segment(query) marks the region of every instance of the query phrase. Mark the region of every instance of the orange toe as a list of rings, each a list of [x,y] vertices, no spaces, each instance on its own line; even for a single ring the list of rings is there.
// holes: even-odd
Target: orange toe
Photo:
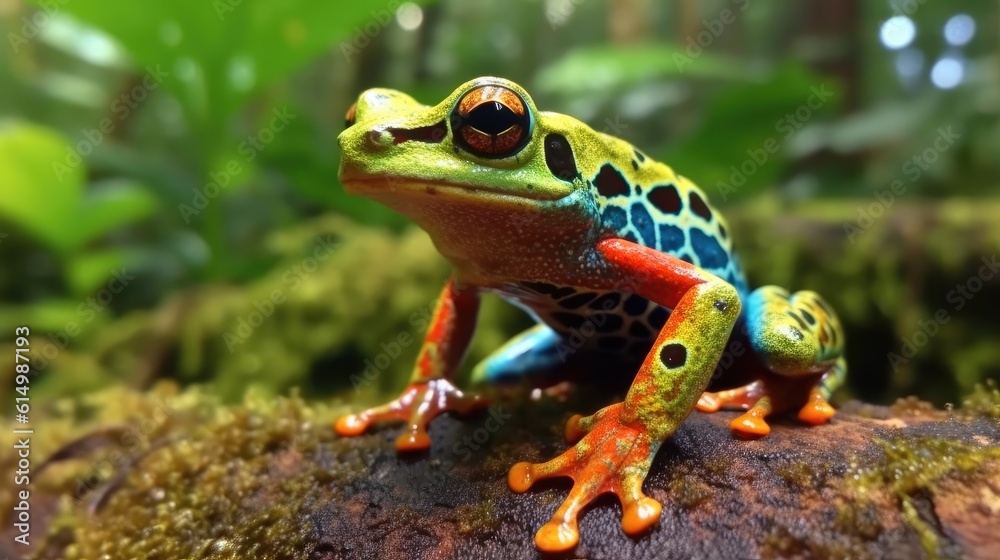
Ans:
[[[586,433],[580,426],[580,420],[584,417],[579,414],[575,414],[567,420],[564,431],[565,438],[568,444],[573,444],[580,440]]]
[[[352,414],[339,417],[334,424],[334,429],[338,435],[346,437],[351,437],[360,435],[368,428],[369,424],[367,420],[356,414]]]
[[[625,533],[631,536],[635,536],[644,532],[657,523],[660,517],[662,509],[662,505],[657,501],[648,497],[643,497],[637,502],[630,504],[623,508],[623,514],[621,522],[622,527]]]
[[[512,466],[508,474],[508,485],[511,490],[517,493],[522,493],[527,491],[531,486],[533,482],[532,471],[532,467],[531,463],[525,462],[519,462]]]
[[[814,393],[810,398],[808,403],[800,409],[798,416],[799,420],[812,425],[819,425],[827,422],[834,416],[835,412],[834,408],[818,393]]]
[[[748,412],[736,418],[730,423],[730,427],[734,434],[740,437],[750,439],[754,439],[766,436],[771,432],[770,428],[764,419],[752,413]]]
[[[572,523],[552,520],[540,528],[535,535],[535,544],[540,551],[548,553],[557,553],[566,552],[573,549],[577,544],[579,540],[579,533],[575,521]]]
[[[408,452],[417,451],[423,451],[429,449],[431,444],[431,440],[425,429],[421,425],[410,426],[411,429],[402,433],[397,439],[395,444],[398,451]]]

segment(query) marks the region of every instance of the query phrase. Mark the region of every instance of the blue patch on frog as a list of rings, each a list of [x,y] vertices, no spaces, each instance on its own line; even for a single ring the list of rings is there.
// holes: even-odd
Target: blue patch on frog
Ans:
[[[620,234],[628,225],[628,218],[624,209],[616,206],[609,206],[604,209],[602,216],[602,222],[604,226],[609,228]]]
[[[631,221],[633,226],[638,232],[642,238],[646,247],[656,247],[656,228],[652,217],[644,204],[637,202],[631,205]]]
[[[700,265],[705,268],[712,269],[721,269],[726,267],[729,263],[729,258],[728,254],[715,237],[707,234],[699,228],[690,228],[691,246],[698,258]]]
[[[675,251],[683,248],[686,242],[685,235],[682,229],[676,226],[664,224],[659,226],[660,234],[660,250],[667,252]]]

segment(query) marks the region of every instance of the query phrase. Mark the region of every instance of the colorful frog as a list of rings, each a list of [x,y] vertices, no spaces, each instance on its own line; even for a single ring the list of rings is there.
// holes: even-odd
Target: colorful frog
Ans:
[[[359,435],[375,422],[404,420],[406,427],[395,443],[399,451],[428,449],[427,422],[442,412],[468,413],[487,404],[483,397],[458,390],[452,381],[473,334],[481,291],[492,291],[535,316],[539,324],[516,337],[473,370],[475,381],[526,379],[542,383],[546,372],[583,366],[596,356],[614,356],[617,365],[604,375],[635,375],[624,400],[587,416],[573,415],[564,429],[571,448],[545,464],[515,463],[507,479],[513,491],[522,493],[538,480],[566,475],[575,481],[567,498],[534,538],[538,549],[548,552],[570,551],[578,542],[577,515],[597,495],[613,491],[623,503],[622,529],[635,536],[657,523],[662,504],[644,494],[641,487],[657,451],[695,407],[708,413],[729,406],[747,410],[730,424],[735,434],[750,438],[768,434],[767,415],[793,409],[806,424],[824,424],[835,412],[826,400],[844,380],[843,337],[837,316],[815,292],[791,293],[773,285],[749,291],[725,221],[693,183],[619,139],[596,131],[566,115],[539,111],[523,88],[508,80],[486,76],[464,84],[436,106],[424,106],[402,92],[385,89],[366,90],[348,112],[346,130],[338,137],[342,152],[340,179],[348,193],[366,196],[406,215],[424,228],[455,270],[441,294],[407,389],[393,402],[338,419],[334,427],[341,436]],[[705,392],[716,373],[740,380],[727,391]],[[724,351],[748,347],[730,368],[717,368]]]

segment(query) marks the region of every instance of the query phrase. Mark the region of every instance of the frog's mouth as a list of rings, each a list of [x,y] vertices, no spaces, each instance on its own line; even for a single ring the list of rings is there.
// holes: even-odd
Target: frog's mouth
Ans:
[[[533,189],[529,184],[523,189],[516,190],[500,188],[495,186],[462,184],[439,179],[429,179],[406,177],[380,176],[380,177],[367,176],[342,171],[339,179],[347,193],[379,198],[400,194],[417,194],[432,197],[439,196],[447,198],[476,199],[490,198],[540,202],[559,200],[572,192],[553,192],[541,189]]]

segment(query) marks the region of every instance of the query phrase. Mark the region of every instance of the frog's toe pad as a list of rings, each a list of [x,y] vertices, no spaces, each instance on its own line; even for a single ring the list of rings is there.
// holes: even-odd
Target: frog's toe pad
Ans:
[[[757,439],[767,436],[771,430],[769,425],[760,414],[755,414],[754,411],[749,411],[734,419],[730,424],[730,428],[735,435],[743,439]]]
[[[835,410],[827,401],[818,390],[813,390],[806,404],[798,411],[798,419],[803,422],[813,425],[819,425],[827,422],[835,415]]]
[[[334,424],[334,428],[338,435],[346,437],[353,437],[363,434],[371,424],[370,419],[362,414],[352,414],[339,417]]]
[[[570,551],[579,543],[579,532],[575,519],[571,521],[558,521],[553,519],[541,527],[537,532],[535,536],[535,544],[538,549],[550,553],[557,553]]]
[[[658,521],[662,511],[662,505],[654,499],[644,496],[635,502],[626,506],[623,510],[623,515],[621,523],[624,532],[631,536],[636,536],[644,532],[650,528]]]
[[[587,432],[583,427],[580,422],[583,418],[583,416],[579,414],[575,414],[567,420],[564,430],[565,441],[569,444],[574,444],[585,436]]]

